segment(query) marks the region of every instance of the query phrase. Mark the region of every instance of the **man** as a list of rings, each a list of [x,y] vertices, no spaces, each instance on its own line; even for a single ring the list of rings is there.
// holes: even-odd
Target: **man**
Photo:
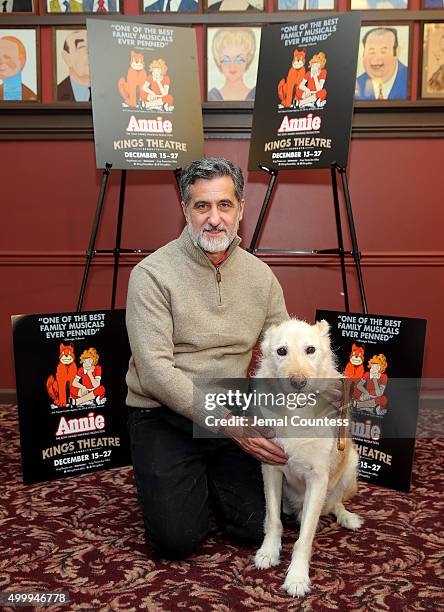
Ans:
[[[399,61],[400,51],[396,29],[387,27],[376,27],[366,32],[363,38],[363,64],[366,71],[357,78],[355,96],[356,100],[382,100],[407,99],[407,93],[408,71],[406,66]]]
[[[36,94],[22,82],[22,72],[26,62],[26,49],[22,42],[18,38],[11,36],[5,36],[0,39],[0,101],[29,101],[38,99]]]
[[[116,0],[83,0],[82,3],[84,12],[104,13],[111,12],[118,12],[118,5]]]
[[[64,13],[83,12],[83,7],[81,1],[73,0],[49,0],[48,5],[48,13]]]
[[[127,376],[130,438],[135,477],[145,525],[146,540],[160,556],[177,559],[183,558],[195,551],[208,532],[208,504],[212,503],[217,521],[225,536],[260,543],[263,535],[264,502],[259,460],[277,465],[287,463],[283,450],[258,431],[253,429],[228,439],[193,438],[193,422],[202,423],[204,406],[193,406],[193,378],[245,378],[255,344],[263,330],[288,318],[281,287],[268,266],[239,247],[237,232],[244,210],[244,183],[241,169],[224,158],[209,158],[193,162],[182,173],[180,183],[186,227],[179,237],[140,262],[132,271],[128,289],[127,326],[132,353]]]
[[[90,79],[88,52],[87,33],[85,29],[84,31],[71,32],[66,38],[62,52],[62,57],[69,71],[69,75],[57,85],[57,99],[60,101],[71,101],[86,102],[91,100]]]

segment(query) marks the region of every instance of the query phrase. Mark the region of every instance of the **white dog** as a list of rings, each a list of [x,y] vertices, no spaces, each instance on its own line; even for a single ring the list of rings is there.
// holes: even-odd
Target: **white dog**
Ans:
[[[288,464],[281,466],[262,464],[266,503],[265,538],[255,557],[255,565],[261,569],[278,565],[281,546],[282,526],[280,515],[281,511],[282,490],[284,486],[284,507],[290,505],[293,511],[299,513],[300,527],[299,537],[294,546],[291,561],[283,587],[292,596],[303,596],[310,590],[309,567],[312,545],[320,514],[334,513],[339,524],[355,531],[363,523],[359,516],[346,510],[343,503],[357,491],[357,472],[358,456],[350,438],[346,437],[344,451],[338,450],[336,426],[327,437],[316,437],[314,430],[305,437],[276,437],[275,441],[282,447],[288,456]],[[310,379],[330,379],[342,377],[336,370],[329,337],[329,325],[325,320],[312,325],[294,318],[282,324],[271,328],[266,332],[262,344],[262,358],[256,377],[286,379],[299,391],[309,392]]]

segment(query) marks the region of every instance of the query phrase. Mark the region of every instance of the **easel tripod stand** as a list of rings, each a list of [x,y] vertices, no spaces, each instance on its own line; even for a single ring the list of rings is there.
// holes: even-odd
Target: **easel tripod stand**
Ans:
[[[107,162],[103,171],[101,186],[92,227],[90,239],[86,255],[86,259],[77,306],[77,313],[82,310],[83,302],[91,264],[93,257],[97,254],[107,254],[111,253],[114,255],[113,278],[111,300],[111,309],[115,309],[116,293],[120,255],[126,253],[136,253],[141,254],[154,252],[154,249],[137,249],[121,248],[121,242],[124,208],[127,170],[122,170],[121,175],[118,212],[117,219],[115,245],[114,249],[95,249],[95,245],[102,212],[105,194],[109,176],[113,165]],[[181,168],[174,170],[177,186]]]
[[[256,248],[257,242],[262,229],[266,214],[277,179],[278,171],[261,165],[260,169],[270,175],[269,183],[248,251],[253,254],[266,253],[281,253],[313,255],[339,255],[344,298],[345,311],[350,312],[349,297],[345,265],[345,255],[351,255],[354,261],[359,287],[362,309],[363,313],[367,314],[367,304],[361,266],[361,252],[359,251],[346,172],[344,168],[333,162],[330,168],[337,235],[338,247],[326,249],[295,250],[283,249],[262,249]],[[337,174],[340,174],[346,207],[346,211],[352,246],[352,251],[345,251],[344,246],[338,188]]]

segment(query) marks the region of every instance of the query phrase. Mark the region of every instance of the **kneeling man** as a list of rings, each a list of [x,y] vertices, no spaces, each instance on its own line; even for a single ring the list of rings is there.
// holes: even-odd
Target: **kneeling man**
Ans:
[[[193,162],[182,172],[180,183],[183,209],[186,225],[180,236],[141,261],[132,271],[129,283],[127,305],[127,326],[132,353],[127,376],[131,451],[139,499],[142,509],[147,543],[162,557],[179,560],[194,552],[207,535],[209,505],[213,508],[218,525],[227,538],[255,543],[262,542],[265,507],[260,461],[277,465],[287,463],[282,449],[258,432],[226,438],[193,438],[193,423],[201,420],[204,407],[198,415],[193,408],[193,378],[245,378],[254,347],[261,333],[273,324],[278,324],[288,318],[281,287],[269,267],[239,246],[238,228],[244,212],[244,182],[241,169],[224,158],[208,158]]]

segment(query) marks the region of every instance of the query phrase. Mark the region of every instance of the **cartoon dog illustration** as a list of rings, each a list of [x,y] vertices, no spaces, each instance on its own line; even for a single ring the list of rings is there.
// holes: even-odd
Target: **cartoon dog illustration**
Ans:
[[[365,348],[352,343],[352,347],[349,359],[344,371],[344,376],[350,380],[349,385],[350,383],[349,393],[350,397],[357,400],[361,394],[361,392],[357,390],[356,385],[361,380],[364,375],[364,360]]]
[[[138,103],[144,96],[143,91],[143,87],[147,78],[147,73],[145,67],[145,62],[143,54],[135,51],[131,51],[130,63],[127,75],[127,79],[121,78],[118,82],[118,88],[120,94],[124,100],[124,105],[131,107],[137,107]]]
[[[48,393],[56,406],[61,407],[66,407],[69,396],[69,389],[76,375],[77,369],[75,362],[74,348],[72,344],[66,344],[60,343],[59,363],[56,372],[56,376],[51,375],[48,377],[46,385]]]
[[[300,84],[304,78],[305,74],[305,50],[301,50],[295,49],[293,55],[293,60],[286,79],[281,79],[278,85],[278,94],[282,107],[286,108],[290,108],[294,103],[297,104],[296,100],[302,97],[302,93],[299,89]]]
[[[364,360],[365,348],[353,344],[349,360],[346,367],[344,371],[344,375],[348,378],[362,378],[364,374]]]

